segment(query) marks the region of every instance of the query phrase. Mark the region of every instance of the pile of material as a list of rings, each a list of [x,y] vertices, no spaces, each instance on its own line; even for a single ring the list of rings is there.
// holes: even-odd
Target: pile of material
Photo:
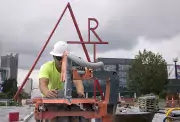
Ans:
[[[153,94],[149,94],[144,96],[139,98],[138,101],[139,108],[141,112],[155,112],[159,110],[158,103],[158,97],[157,97]]]

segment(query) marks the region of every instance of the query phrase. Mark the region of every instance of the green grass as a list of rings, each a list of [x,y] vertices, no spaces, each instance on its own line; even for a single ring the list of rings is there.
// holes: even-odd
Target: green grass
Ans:
[[[0,106],[6,106],[6,104],[2,102],[0,102]]]

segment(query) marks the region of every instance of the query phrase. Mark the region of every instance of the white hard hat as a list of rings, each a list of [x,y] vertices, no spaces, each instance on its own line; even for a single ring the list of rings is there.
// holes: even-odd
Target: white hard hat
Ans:
[[[50,53],[51,55],[56,56],[62,56],[65,50],[66,51],[67,51],[67,47],[68,47],[67,43],[63,41],[61,41],[57,42],[54,46],[54,48]]]

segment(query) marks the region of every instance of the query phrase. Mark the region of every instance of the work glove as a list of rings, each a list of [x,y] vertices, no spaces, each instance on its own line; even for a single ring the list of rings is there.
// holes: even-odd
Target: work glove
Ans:
[[[50,98],[57,98],[58,93],[57,90],[48,90],[45,95],[45,97]]]
[[[85,95],[83,91],[77,91],[78,97],[79,98],[85,98]]]

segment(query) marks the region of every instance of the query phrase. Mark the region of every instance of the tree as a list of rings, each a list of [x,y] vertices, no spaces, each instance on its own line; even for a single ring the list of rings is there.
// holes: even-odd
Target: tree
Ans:
[[[27,94],[24,90],[24,88],[20,93],[19,95],[20,99],[30,99],[30,98],[28,94],[28,92]]]
[[[17,80],[13,78],[11,78],[9,79],[4,81],[4,83],[2,85],[3,89],[2,90],[3,93],[7,94],[9,98],[12,98],[15,94],[18,89],[17,84]]]
[[[144,94],[153,93],[158,94],[165,89],[168,82],[167,77],[168,77],[167,72],[167,64],[165,60],[159,53],[156,54],[150,51],[148,51],[144,50],[143,52],[139,51],[139,54],[135,56],[135,60],[132,63],[128,72],[128,80],[127,84],[129,89],[136,92],[138,94]]]
[[[4,93],[0,93],[0,99],[8,99],[8,95]]]

